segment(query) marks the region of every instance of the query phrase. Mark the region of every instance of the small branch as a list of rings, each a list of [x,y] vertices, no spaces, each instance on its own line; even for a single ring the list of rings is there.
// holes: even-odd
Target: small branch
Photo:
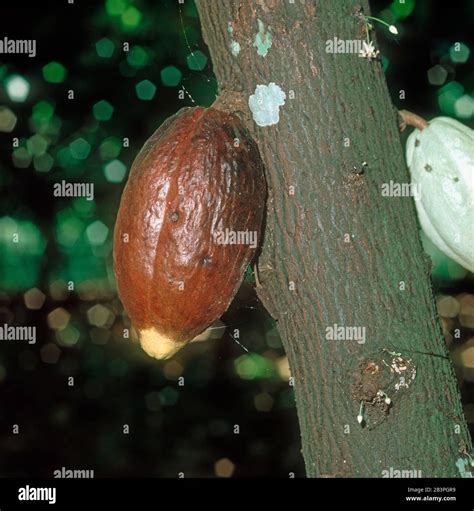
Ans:
[[[422,130],[428,126],[428,122],[420,116],[409,111],[405,110],[399,110],[399,114],[402,120],[400,124],[400,131],[404,131],[407,126],[411,126],[416,128]]]

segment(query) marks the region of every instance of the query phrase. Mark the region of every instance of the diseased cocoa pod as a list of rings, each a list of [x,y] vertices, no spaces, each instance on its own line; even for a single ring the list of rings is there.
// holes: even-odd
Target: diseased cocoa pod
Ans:
[[[266,199],[266,186],[261,158],[257,146],[238,118],[215,109],[198,107],[183,109],[163,124],[145,144],[134,161],[122,196],[114,234],[114,265],[119,295],[126,310],[138,332],[143,349],[154,358],[167,358],[208,327],[225,312],[241,283],[246,267],[254,255],[260,235]]]

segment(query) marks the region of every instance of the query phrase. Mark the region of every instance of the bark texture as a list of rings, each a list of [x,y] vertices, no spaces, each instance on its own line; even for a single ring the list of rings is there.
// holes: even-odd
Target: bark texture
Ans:
[[[259,295],[270,314],[275,318],[290,362],[302,438],[302,448],[308,476],[336,476],[383,477],[385,470],[417,470],[422,477],[460,476],[455,461],[472,448],[460,401],[459,391],[438,318],[430,282],[430,266],[422,251],[413,199],[381,196],[381,184],[390,182],[405,183],[409,181],[398,130],[397,114],[391,103],[380,62],[349,54],[326,53],[326,41],[337,37],[344,40],[365,39],[365,25],[358,12],[369,14],[369,5],[348,0],[197,0],[202,25],[220,87],[220,96],[215,106],[240,113],[257,141],[265,166],[269,190],[266,230],[259,265]],[[248,99],[258,84],[267,85],[273,81],[287,94],[278,125],[257,127],[248,108]],[[334,325],[366,328],[366,342],[326,339],[327,328]],[[263,57],[256,35],[271,34],[271,46]],[[363,424],[356,420],[363,403]],[[235,41],[241,46],[237,56]]]

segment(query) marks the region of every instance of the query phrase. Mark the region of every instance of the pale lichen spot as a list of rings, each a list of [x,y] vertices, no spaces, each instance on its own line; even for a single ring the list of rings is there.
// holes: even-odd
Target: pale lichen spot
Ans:
[[[267,55],[268,51],[272,45],[272,37],[269,26],[267,32],[265,32],[265,27],[263,22],[258,18],[258,32],[255,39],[253,46],[257,49],[257,54],[263,57]]]
[[[230,45],[230,49],[233,56],[237,57],[241,51],[241,47],[239,43],[232,38]],[[227,28],[228,33],[232,36],[232,35],[234,31],[232,23],[229,20]]]
[[[253,118],[256,124],[263,127],[273,125],[279,123],[279,108],[285,104],[286,94],[277,84],[272,82],[267,85],[257,85],[254,94],[249,97],[249,107],[252,113]]]
[[[236,57],[238,56],[241,50],[240,44],[236,41],[232,40],[230,46],[232,55]]]
[[[471,465],[468,460],[462,458],[458,458],[456,462],[456,466],[458,470],[461,477],[462,478],[472,478],[473,476],[470,465]]]

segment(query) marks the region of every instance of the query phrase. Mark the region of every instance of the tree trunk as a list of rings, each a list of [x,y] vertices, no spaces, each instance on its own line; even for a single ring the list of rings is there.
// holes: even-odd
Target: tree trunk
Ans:
[[[365,1],[358,8],[352,0],[197,0],[202,25],[220,87],[220,95],[215,107],[240,112],[260,147],[269,188],[265,237],[259,263],[259,296],[278,325],[293,375],[307,476],[383,477],[406,469],[424,477],[459,477],[456,461],[472,448],[463,414],[458,387],[438,318],[430,282],[430,265],[422,250],[412,197],[384,197],[381,192],[382,183],[409,183],[398,130],[396,111],[391,103],[380,62],[349,54],[326,53],[326,41],[336,37],[343,40],[366,39],[365,22],[357,12],[370,13]],[[275,82],[287,95],[277,124],[260,128],[252,118],[247,101],[258,86]],[[345,327],[334,332],[350,336],[349,327],[360,334],[358,340],[330,340],[330,326]],[[262,40],[254,44],[259,29]]]

